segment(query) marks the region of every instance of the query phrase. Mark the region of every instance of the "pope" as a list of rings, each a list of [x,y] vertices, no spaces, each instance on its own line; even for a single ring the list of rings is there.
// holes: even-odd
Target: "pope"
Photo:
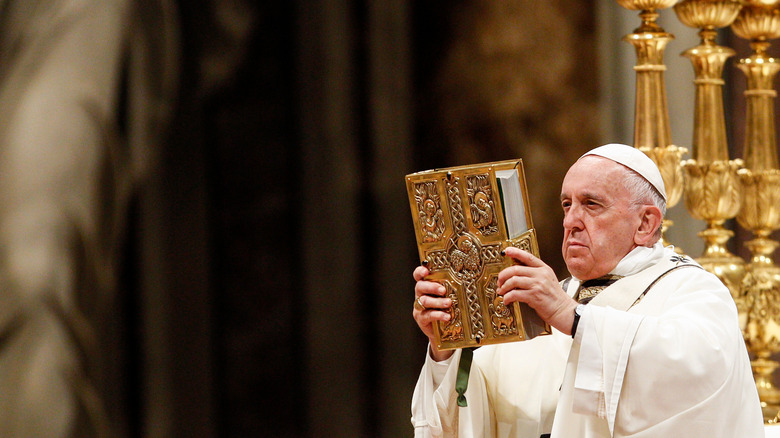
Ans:
[[[467,406],[458,406],[455,386],[463,351],[440,351],[435,348],[432,323],[448,320],[451,301],[440,284],[424,280],[429,271],[422,266],[415,268],[415,304],[412,317],[431,342],[412,399],[412,421],[416,437],[558,437],[695,437],[724,438],[764,436],[763,417],[735,306],[727,287],[693,260],[660,243],[660,230],[666,207],[666,192],[658,167],[642,152],[628,145],[608,144],[589,151],[573,164],[563,180],[560,201],[564,213],[562,254],[571,277],[559,282],[553,270],[536,256],[516,248],[506,248],[506,255],[517,263],[501,271],[498,284],[505,303],[525,302],[553,327],[553,334],[521,342],[484,346],[475,351],[468,375]]]

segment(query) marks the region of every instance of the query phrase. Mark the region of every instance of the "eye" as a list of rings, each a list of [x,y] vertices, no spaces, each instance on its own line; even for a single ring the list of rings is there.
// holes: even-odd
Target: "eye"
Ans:
[[[564,211],[568,210],[568,209],[571,205],[571,201],[567,200],[563,200],[565,201],[562,201],[561,205]]]

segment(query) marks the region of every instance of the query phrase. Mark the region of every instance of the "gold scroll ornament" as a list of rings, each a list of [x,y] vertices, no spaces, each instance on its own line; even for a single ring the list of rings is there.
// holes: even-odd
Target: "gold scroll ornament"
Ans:
[[[413,219],[420,260],[427,265],[431,274],[425,279],[443,284],[454,305],[449,309],[450,321],[433,323],[437,348],[445,350],[525,340],[543,334],[550,334],[550,327],[526,303],[503,304],[503,297],[497,294],[498,272],[513,264],[513,260],[500,254],[508,246],[518,247],[539,256],[537,238],[533,228],[522,161],[518,159],[417,172],[406,176],[407,188]],[[507,191],[499,188],[495,172],[515,169],[522,197],[522,211],[512,210],[505,216],[503,200]],[[510,238],[507,219],[513,215],[524,215],[525,226],[516,238]]]

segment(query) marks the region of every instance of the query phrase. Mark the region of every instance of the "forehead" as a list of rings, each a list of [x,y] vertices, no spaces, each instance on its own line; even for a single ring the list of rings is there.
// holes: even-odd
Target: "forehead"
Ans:
[[[574,196],[584,191],[595,194],[599,194],[603,196],[617,196],[628,192],[623,183],[627,170],[624,166],[606,158],[598,156],[585,156],[577,161],[571,166],[564,179],[562,189],[562,195],[570,196]]]

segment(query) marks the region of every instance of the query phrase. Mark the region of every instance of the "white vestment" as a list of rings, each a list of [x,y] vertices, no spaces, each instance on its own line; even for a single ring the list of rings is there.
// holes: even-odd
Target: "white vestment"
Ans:
[[[655,281],[641,286],[640,293],[653,284],[635,305],[633,297],[623,311],[597,301],[602,294],[607,301],[611,289],[622,294],[641,281],[653,267],[662,263],[696,264],[688,259],[683,261],[670,249],[657,244],[652,248],[637,248],[624,258],[611,274],[626,276],[602,292],[584,310],[574,339],[560,332],[526,341],[481,347],[475,351],[466,395],[468,407],[457,407],[455,385],[460,349],[448,360],[437,363],[428,354],[413,396],[412,417],[416,437],[456,437],[536,438],[552,432],[552,438],[599,437],[659,437],[756,438],[764,436],[763,418],[745,344],[739,327],[737,310],[729,291],[715,276],[696,266],[675,269],[663,275],[652,275]],[[573,295],[579,286],[579,280],[569,282],[568,292]]]

